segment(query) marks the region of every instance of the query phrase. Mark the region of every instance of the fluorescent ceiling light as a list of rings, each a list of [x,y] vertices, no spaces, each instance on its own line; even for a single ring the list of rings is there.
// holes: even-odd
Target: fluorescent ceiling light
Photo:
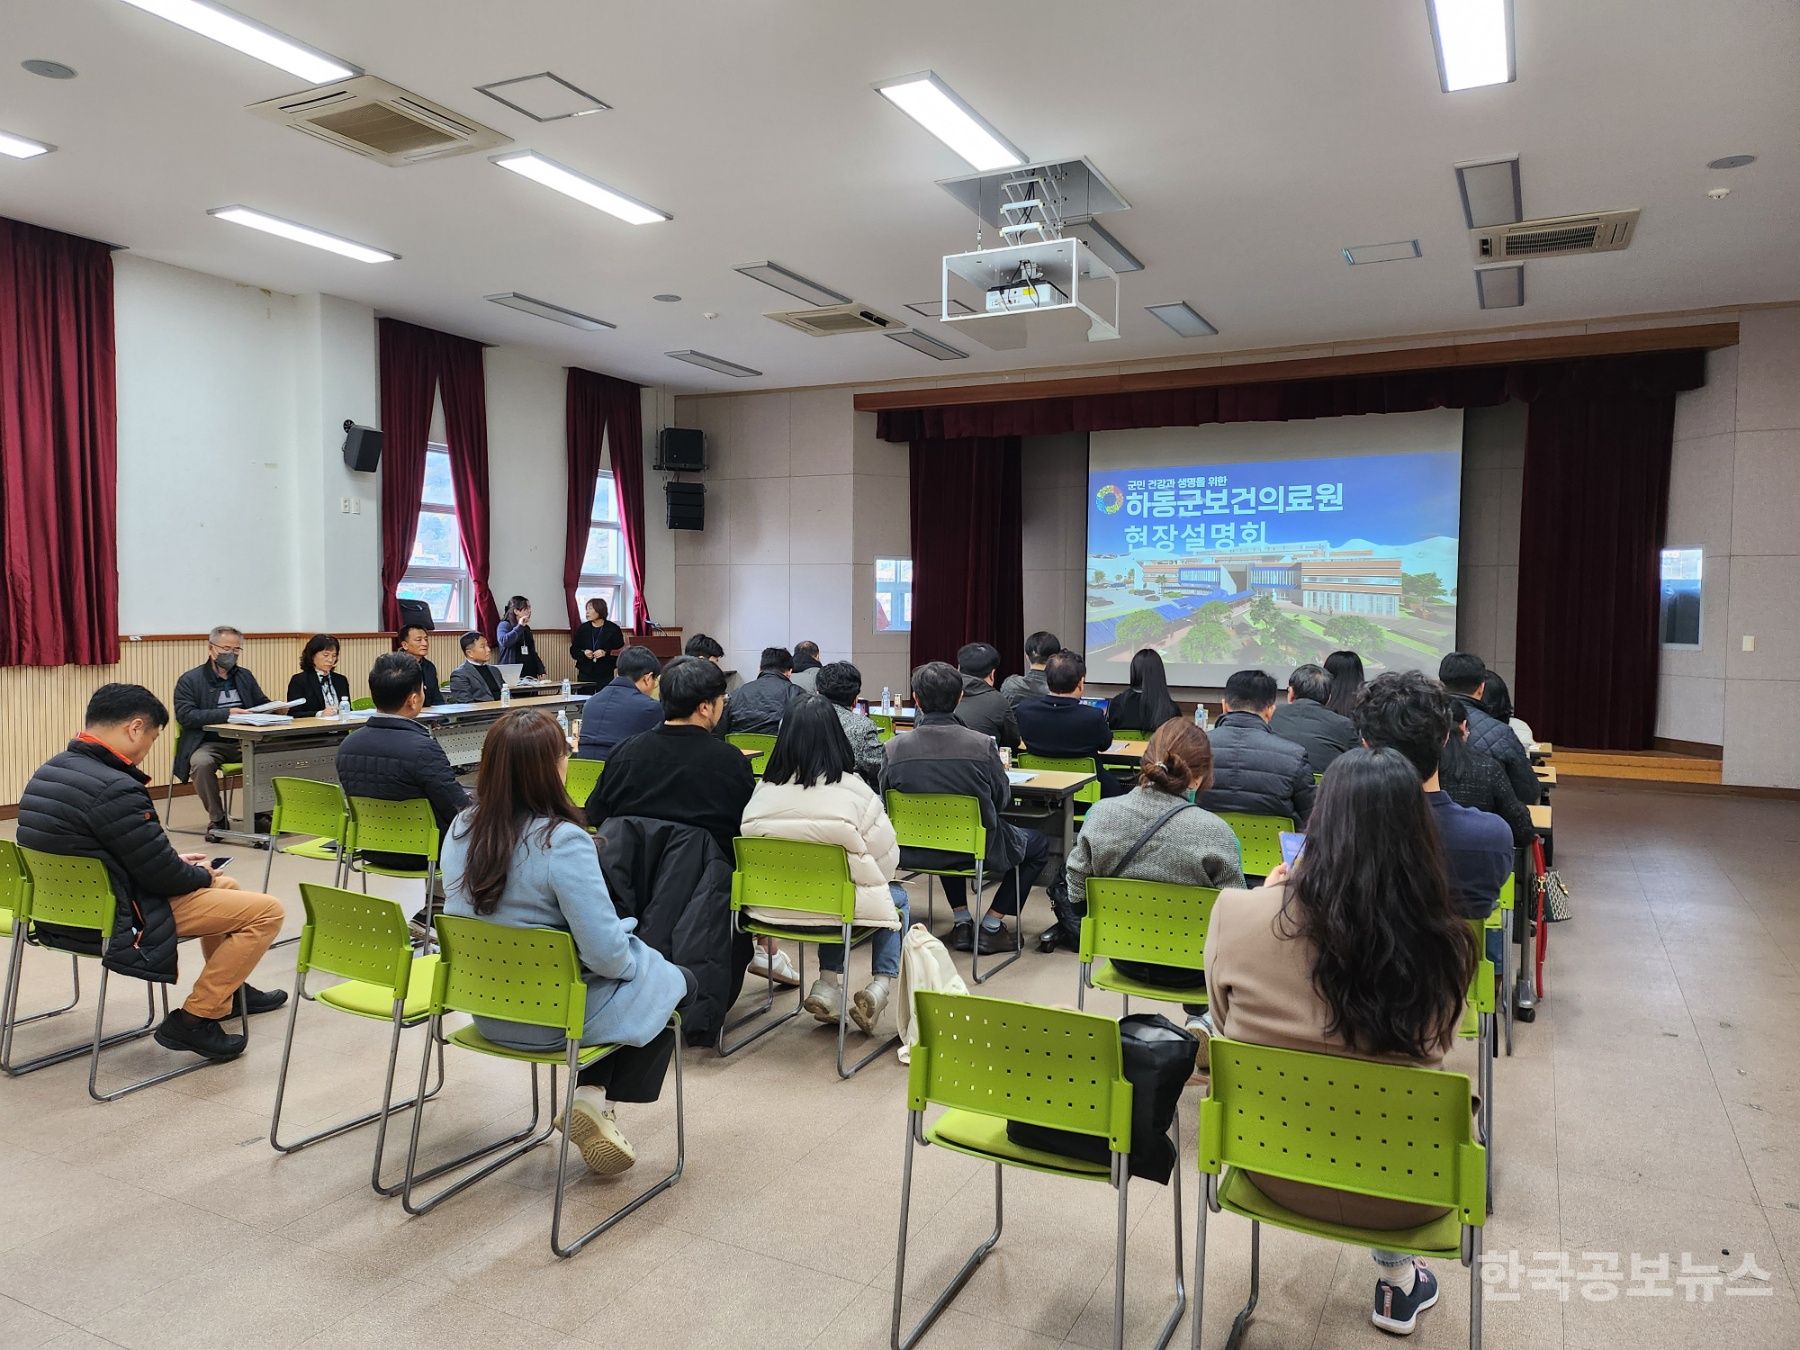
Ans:
[[[1206,320],[1186,301],[1146,306],[1149,312],[1179,335],[1183,337],[1215,336],[1218,330]]]
[[[1508,83],[1516,79],[1512,0],[1427,0],[1441,86],[1445,92]]]
[[[493,156],[491,162],[631,224],[657,223],[671,219],[670,215],[640,202],[533,151],[522,151]]]
[[[1391,242],[1346,247],[1341,250],[1347,264],[1356,265],[1415,259],[1422,255],[1417,238]]]
[[[696,350],[687,349],[664,353],[668,357],[716,372],[738,378],[747,378],[761,375],[763,372],[728,361]]]
[[[316,85],[350,78],[361,73],[358,69],[209,0],[123,0],[127,3],[283,70]]]
[[[946,305],[942,300],[936,298],[922,302],[913,302],[906,304],[906,308],[924,317],[939,318],[971,314],[975,312],[972,307],[955,297],[951,297]]]
[[[1475,271],[1480,307],[1486,309],[1521,307],[1524,301],[1523,264],[1481,269]]]
[[[615,324],[519,293],[514,292],[488,295],[483,298],[492,302],[585,331],[615,330]]]
[[[0,131],[0,153],[20,160],[37,157],[52,151],[57,147],[31,139]]]
[[[738,266],[735,271],[816,306],[824,306],[850,303],[851,298],[772,262],[763,262]]]
[[[1133,272],[1143,269],[1144,264],[1114,236],[1096,221],[1091,219],[1067,224],[1064,232],[1082,241],[1096,256],[1116,273]]]
[[[1519,160],[1516,155],[1497,160],[1464,162],[1455,165],[1463,208],[1470,229],[1517,223],[1523,219]]]
[[[400,255],[376,248],[240,205],[209,209],[208,214],[215,217],[366,263],[376,263],[398,260]]]
[[[921,332],[909,330],[904,332],[883,334],[888,338],[939,360],[966,359],[968,353]]]
[[[876,90],[980,172],[1025,165],[1026,157],[930,71],[876,84]]]

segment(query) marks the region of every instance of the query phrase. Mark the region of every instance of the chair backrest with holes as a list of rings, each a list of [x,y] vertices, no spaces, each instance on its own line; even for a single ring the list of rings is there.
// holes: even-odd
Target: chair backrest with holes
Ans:
[[[297,962],[298,971],[315,970],[345,979],[359,981],[390,990],[396,998],[406,996],[412,959],[411,939],[403,911],[393,900],[311,882],[299,885],[307,919],[301,933]]]
[[[1287,817],[1230,812],[1219,812],[1217,816],[1231,828],[1239,843],[1241,856],[1241,870],[1245,876],[1266,876],[1283,861],[1279,836],[1281,832],[1295,832],[1295,822]]]
[[[1079,957],[1085,963],[1101,957],[1151,962],[1167,966],[1201,970],[1206,936],[1218,889],[1141,880],[1094,877],[1086,881],[1087,909],[1080,930]]]
[[[732,879],[731,904],[733,911],[752,906],[828,916],[845,923],[855,920],[856,890],[849,873],[848,856],[842,847],[821,843],[772,838],[737,837],[734,841],[735,868]]]
[[[1215,1176],[1225,1167],[1391,1200],[1452,1208],[1466,1225],[1485,1223],[1485,1151],[1473,1140],[1469,1078],[1449,1072],[1248,1044],[1215,1035],[1209,1043],[1210,1088],[1200,1103],[1199,1162],[1201,1171]]]
[[[1465,1004],[1463,1020],[1458,1033],[1467,1039],[1479,1034],[1478,1016],[1494,1014],[1498,1005],[1496,967],[1486,954],[1485,931],[1489,925],[1480,920],[1470,920],[1478,956]]]
[[[275,802],[271,818],[271,832],[277,836],[286,833],[309,834],[342,841],[346,829],[347,809],[342,790],[339,784],[295,777],[276,776],[272,781]]]
[[[1022,770],[1098,775],[1097,762],[1091,758],[1077,757],[1061,757],[1038,755],[1022,752],[1015,756],[1015,766]],[[1074,792],[1074,800],[1079,803],[1092,804],[1101,800],[1101,789],[1097,776],[1095,780],[1086,784]]]
[[[1130,1150],[1132,1088],[1123,1071],[1123,1053],[1117,1021],[1094,1014],[977,996],[917,990],[913,998],[920,1039],[911,1056],[908,1084],[909,1109],[922,1110],[930,1103],[1103,1138],[1115,1153]]]
[[[589,798],[600,780],[605,764],[604,760],[571,758],[567,762],[565,785],[568,795],[579,811],[584,812]]]
[[[351,699],[351,711],[373,711],[375,706],[373,698],[368,696],[364,696]]]
[[[1119,741],[1142,742],[1148,740],[1148,733],[1141,730],[1115,728],[1113,732],[1114,738]]]
[[[13,841],[0,839],[0,912],[9,918],[21,908],[22,897],[26,884],[25,866],[19,848]]]
[[[26,871],[26,885],[20,889],[19,919],[99,932],[104,939],[112,936],[116,915],[116,902],[109,873],[98,859],[45,853],[27,848],[19,849]]]
[[[395,802],[372,798],[351,796],[347,798],[349,826],[348,847],[355,851],[419,855],[433,861],[438,859],[440,838],[436,819],[428,799],[418,798]]]
[[[914,794],[890,790],[885,794],[884,805],[901,848],[929,849],[970,856],[972,870],[974,859],[986,857],[986,831],[981,821],[980,801],[971,796],[948,794]]]
[[[569,1039],[579,1039],[584,1029],[586,993],[572,936],[566,931],[535,928],[515,928],[478,918],[438,914],[434,920],[442,957],[434,978],[431,1007],[433,1015],[454,1011],[531,1025],[561,1029]]]

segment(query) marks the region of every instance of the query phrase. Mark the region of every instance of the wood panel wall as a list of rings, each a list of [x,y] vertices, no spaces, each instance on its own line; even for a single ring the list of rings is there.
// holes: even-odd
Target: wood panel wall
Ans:
[[[121,661],[108,666],[0,667],[0,807],[15,806],[25,784],[41,763],[63,748],[80,729],[87,700],[98,686],[115,681],[145,685],[169,705],[178,677],[205,659],[205,637],[198,636],[154,636],[121,642]],[[283,697],[290,677],[298,668],[305,635],[247,636],[242,664],[252,672],[270,698]],[[354,697],[367,695],[366,675],[376,656],[394,648],[387,634],[342,635],[339,668],[347,677]],[[574,678],[566,630],[535,629],[550,679]],[[457,632],[444,631],[431,636],[431,657],[444,679],[461,661]],[[175,738],[173,722],[144,766],[158,787],[168,782]]]

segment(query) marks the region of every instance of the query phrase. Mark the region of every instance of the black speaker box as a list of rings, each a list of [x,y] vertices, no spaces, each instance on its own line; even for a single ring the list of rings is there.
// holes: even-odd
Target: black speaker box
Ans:
[[[420,599],[399,598],[398,604],[402,626],[418,626],[430,631],[435,629],[434,619],[428,604]]]
[[[343,449],[345,463],[351,470],[361,472],[374,472],[378,467],[382,443],[382,432],[376,429],[346,423],[346,436]]]
[[[696,429],[664,428],[658,432],[657,455],[654,467],[659,471],[680,472],[696,472],[706,469],[705,432]]]
[[[668,529],[700,531],[705,527],[705,488],[703,484],[671,482],[665,484],[666,522]]]

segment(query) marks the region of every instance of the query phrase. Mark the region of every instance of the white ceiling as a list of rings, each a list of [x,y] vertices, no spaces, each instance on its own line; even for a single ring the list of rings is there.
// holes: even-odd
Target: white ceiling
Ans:
[[[237,0],[237,9],[672,213],[673,222],[630,227],[498,169],[479,156],[390,170],[254,117],[244,106],[297,89],[295,78],[114,0],[3,0],[0,128],[58,145],[37,161],[0,160],[0,213],[118,243],[151,258],[281,291],[338,293],[404,318],[677,389],[743,388],[958,375],[1790,299],[1800,296],[1800,7],[1783,0],[1722,0],[1707,7],[1626,0],[1517,0],[1517,82],[1448,96],[1439,90],[1423,0],[1120,0],[1018,4],[558,0]],[[934,182],[968,169],[869,88],[876,80],[932,68],[1032,159],[1090,157],[1134,208],[1104,221],[1148,266],[1124,279],[1121,341],[997,354],[932,321],[920,325],[972,351],[971,360],[940,364],[879,336],[811,339],[760,317],[799,304],[730,270],[770,258],[891,314],[937,293],[940,255],[973,247],[971,221]],[[1641,205],[1639,236],[1625,252],[1530,263],[1524,309],[1479,311],[1452,162],[1518,151],[1528,217]],[[547,69],[595,93],[612,111],[542,126],[473,91],[476,85]],[[213,220],[207,208],[242,202],[403,254],[399,263],[362,265]],[[516,290],[617,323],[616,333],[584,334],[484,302]],[[1217,339],[1179,340],[1141,307],[1186,299],[1222,330]],[[1340,247],[1418,236],[1419,261],[1347,268]],[[691,346],[764,371],[762,379],[733,382],[662,356]],[[69,63],[80,77],[57,83],[20,70],[29,56]],[[1759,162],[1721,175],[1705,162],[1742,151]]]

